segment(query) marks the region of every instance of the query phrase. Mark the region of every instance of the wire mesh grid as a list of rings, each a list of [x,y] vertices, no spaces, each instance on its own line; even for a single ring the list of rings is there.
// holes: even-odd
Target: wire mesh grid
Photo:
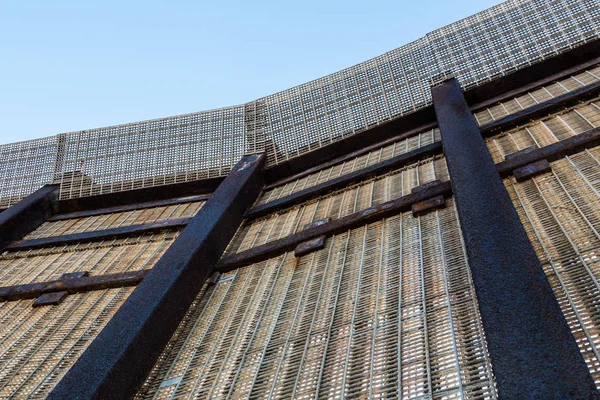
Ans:
[[[485,82],[600,37],[600,7],[597,0],[511,0],[435,31],[416,41],[355,66],[293,88],[238,106],[155,120],[65,134],[39,140],[0,146],[2,165],[0,172],[0,207],[9,206],[44,184],[54,181],[63,184],[59,195],[63,199],[225,175],[244,153],[267,151],[267,165],[277,164],[401,115],[413,112],[430,104],[430,79],[447,71],[458,77],[464,88]]]
[[[583,103],[564,111],[546,117],[486,139],[487,147],[495,162],[502,162],[507,155],[532,146],[541,148],[564,139],[584,133],[600,126],[600,97]]]
[[[501,102],[491,107],[485,108],[473,114],[480,126],[500,119],[567,93],[600,81],[600,65],[580,73],[569,77],[527,93],[507,101]]]
[[[150,235],[136,236],[92,242],[11,252],[4,252],[0,257],[0,286],[8,286],[47,281],[59,279],[62,274],[81,271],[88,271],[93,275],[97,275],[145,269],[150,269],[168,248],[178,235],[178,231],[169,231]]]
[[[506,186],[537,253],[577,343],[596,383],[600,388],[600,315],[597,305],[600,301],[600,146],[551,163],[552,171],[518,184],[513,178],[505,180]]]
[[[0,303],[0,399],[43,399],[66,373],[127,298],[134,288],[127,287],[70,295],[59,305],[36,308],[32,308],[33,300],[23,300]]]
[[[141,224],[146,224],[180,218],[189,218],[194,216],[198,212],[205,202],[195,202],[137,210],[93,216],[82,218],[78,218],[46,222],[25,237],[25,239],[32,239],[95,231]]]
[[[427,40],[423,38],[368,61],[336,73],[261,99],[265,106],[266,117],[264,131],[266,140],[274,142],[275,151],[269,153],[267,163],[276,164],[373,126],[392,117],[412,112],[427,105],[431,101],[429,89],[428,78],[435,73],[435,61]]]
[[[327,240],[325,249],[297,259],[290,253],[228,273],[196,301],[136,399],[214,398],[223,399],[395,398],[412,399],[440,398],[451,399],[465,398],[479,399],[496,397],[491,368],[453,201],[449,199],[448,208],[418,218],[406,213],[337,235]]]
[[[402,140],[330,167],[321,170],[285,184],[263,192],[257,201],[256,205],[261,205],[328,181],[344,175],[409,152],[441,140],[439,129],[435,128],[406,139]]]
[[[16,143],[0,145],[0,208],[7,207],[17,202],[24,197],[36,190],[44,184],[53,182],[57,146],[55,136],[46,138]]]
[[[385,175],[368,180],[333,193],[278,212],[262,218],[244,222],[228,246],[227,253],[234,253],[243,251],[289,235],[304,229],[306,224],[328,217],[336,219],[397,198],[410,193],[412,188],[437,179],[445,182],[449,179],[445,159],[440,156],[435,158],[423,161],[403,168]]]
[[[45,398],[110,319],[134,289],[130,287],[70,295],[59,305],[31,308],[34,299],[0,303],[0,398]],[[0,255],[0,287],[56,280],[66,273],[85,271],[98,275],[146,269],[151,269],[178,236],[179,231],[165,231],[152,234],[28,250],[12,252],[8,251]],[[195,214],[204,202],[193,203],[47,223],[41,226],[31,237],[41,237],[102,229],[136,223],[144,223]]]
[[[458,78],[463,88],[481,84],[493,79],[557,54],[597,37],[600,32],[600,8],[597,0],[566,1],[556,0],[510,0],[427,34],[432,51],[436,59],[439,72],[450,71]]]

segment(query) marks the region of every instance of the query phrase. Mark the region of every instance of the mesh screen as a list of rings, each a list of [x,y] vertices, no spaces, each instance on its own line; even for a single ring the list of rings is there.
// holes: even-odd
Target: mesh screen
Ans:
[[[558,81],[507,101],[501,102],[491,107],[486,108],[474,113],[475,118],[480,126],[500,119],[546,101],[567,93],[600,81],[600,65],[596,67],[562,80]]]
[[[414,150],[419,148],[441,140],[439,130],[436,128],[406,139],[402,140],[330,167],[305,176],[296,180],[263,192],[257,201],[256,205],[261,205],[328,181],[349,173],[362,169],[377,163]]]
[[[600,315],[597,305],[600,301],[600,235],[598,230],[600,226],[600,187],[598,178],[600,174],[600,146],[551,163],[552,171],[518,184],[513,178],[505,180],[505,184],[538,255],[573,334],[596,383],[600,388]]]
[[[442,156],[411,165],[385,175],[358,184],[285,210],[280,211],[263,218],[245,222],[236,234],[226,252],[230,253],[243,251],[286,236],[304,229],[306,224],[328,217],[335,219],[340,218],[365,209],[369,207],[389,201],[410,193],[412,188],[437,179],[444,181],[450,180],[445,160]]]
[[[127,288],[104,290],[70,295],[58,305],[31,308],[34,300],[9,301],[0,304],[0,398],[45,398],[110,319],[135,288]],[[152,268],[178,236],[179,231],[173,230],[156,233],[35,249],[3,252],[0,256],[0,286],[9,286],[57,280],[65,273],[88,271],[92,275],[101,275]],[[183,204],[51,222],[46,222],[27,238],[54,236],[183,217],[192,217],[205,202]]]
[[[33,299],[0,303],[0,399],[43,399],[66,373],[127,298],[134,288],[129,287],[69,295],[60,305],[32,308]]]
[[[593,100],[556,114],[486,139],[487,147],[495,162],[502,162],[506,155],[533,146],[540,148],[570,137],[584,133],[600,126],[600,97]]]
[[[145,224],[179,218],[188,218],[194,216],[199,210],[205,202],[197,202],[145,209],[80,218],[46,222],[25,237],[25,239],[33,239],[37,238],[57,236],[108,229],[141,224]]]
[[[0,207],[11,205],[44,184],[54,181],[63,184],[59,195],[63,199],[225,175],[243,154],[266,150],[269,165],[276,164],[398,116],[412,112],[430,104],[430,80],[451,70],[465,88],[477,85],[597,38],[600,32],[600,7],[597,0],[511,0],[430,33],[424,37],[373,59],[333,74],[243,105],[156,120],[64,134],[39,140],[0,146],[3,167],[0,171]]]
[[[0,286],[8,286],[47,281],[59,279],[62,274],[81,271],[88,271],[93,275],[97,275],[145,269],[150,269],[168,248],[179,233],[173,231],[148,235],[61,246],[11,252],[6,252],[0,256]]]
[[[410,399],[437,398],[496,398],[496,393],[475,297],[453,202],[449,200],[447,208],[416,219],[407,213],[337,235],[327,240],[325,249],[295,260],[291,253],[226,274],[196,301],[136,399],[211,398],[235,399],[280,398],[401,398]]]

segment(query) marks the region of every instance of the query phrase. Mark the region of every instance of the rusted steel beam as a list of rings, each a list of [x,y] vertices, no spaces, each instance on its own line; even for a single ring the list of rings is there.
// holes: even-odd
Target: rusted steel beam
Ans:
[[[427,214],[431,212],[445,207],[445,199],[442,195],[438,195],[433,197],[413,204],[411,208],[413,217],[421,216]]]
[[[506,157],[506,160],[496,164],[497,169],[501,177],[506,177],[512,174],[514,170],[543,159],[547,159],[550,162],[558,160],[568,155],[572,154],[600,145],[600,128],[595,128],[587,132],[565,139],[553,144],[537,149],[515,153]]]
[[[208,277],[212,274],[215,266],[243,219],[243,214],[255,201],[263,186],[262,172],[265,158],[263,154],[243,157],[196,215],[124,303],[106,326],[57,385],[49,395],[48,399],[123,399],[132,398],[149,373]]]
[[[323,235],[328,236],[370,223],[402,212],[411,210],[412,204],[440,195],[447,196],[451,195],[451,186],[449,182],[445,182],[408,195],[371,207],[355,213],[299,232],[240,253],[225,256],[218,264],[217,271],[223,273],[257,262],[263,261],[288,251],[293,251],[299,244]]]
[[[57,196],[58,185],[46,185],[39,189],[16,204],[10,207],[0,214],[0,250],[4,248],[10,242],[21,239],[27,234],[35,229],[48,219],[52,214],[52,209],[51,202]]]
[[[600,398],[598,391],[549,284],[531,243],[499,175],[456,79],[452,79],[432,88],[432,95],[444,147],[444,152],[449,171],[470,267],[493,369],[500,397],[509,399],[558,398]]]
[[[331,192],[338,189],[344,188],[350,185],[394,170],[418,161],[442,153],[442,147],[441,142],[437,142],[373,165],[303,190],[265,204],[253,207],[246,213],[245,217],[251,219],[266,215],[273,212]]]
[[[481,134],[485,137],[493,136],[493,135],[533,120],[538,119],[558,111],[562,109],[582,101],[592,98],[600,93],[600,81],[565,94],[505,117],[499,120],[491,122],[480,127]]]
[[[85,276],[65,279],[63,278],[57,280],[18,285],[4,287],[0,287],[0,301],[10,301],[31,299],[36,298],[44,294],[64,291],[70,294],[95,290],[99,290],[129,286],[134,286],[140,283],[151,270],[147,269],[146,270],[132,271],[92,276]]]
[[[207,200],[211,195],[197,195],[195,196],[191,196],[152,201],[119,206],[101,208],[70,213],[56,214],[49,218],[49,221],[54,221],[88,217],[137,210],[181,204]]]
[[[4,250],[17,251],[45,247],[52,247],[84,242],[98,241],[134,235],[141,235],[168,229],[176,229],[186,226],[191,218],[178,218],[145,224],[120,227],[88,232],[84,232],[59,236],[41,238],[25,240],[15,241],[6,246]]]

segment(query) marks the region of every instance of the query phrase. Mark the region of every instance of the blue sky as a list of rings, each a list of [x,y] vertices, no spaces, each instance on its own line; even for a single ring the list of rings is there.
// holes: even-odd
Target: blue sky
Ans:
[[[6,1],[0,3],[0,143],[7,143],[73,131],[179,114],[243,103],[342,69],[371,58],[423,36],[428,32],[492,6],[500,1],[435,0],[405,1],[307,1],[299,2],[252,1],[97,1]]]

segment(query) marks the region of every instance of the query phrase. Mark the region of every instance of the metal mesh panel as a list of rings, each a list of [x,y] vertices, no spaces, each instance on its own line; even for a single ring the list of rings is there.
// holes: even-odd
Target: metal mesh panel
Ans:
[[[600,6],[597,0],[512,0],[435,31],[418,40],[353,67],[243,105],[162,119],[65,134],[43,140],[0,146],[3,164],[11,167],[0,169],[0,207],[9,205],[53,179],[62,184],[60,195],[63,199],[225,175],[243,154],[266,150],[268,166],[279,163],[430,104],[430,81],[449,71],[458,77],[464,88],[477,85],[595,39],[600,35]]]
[[[258,100],[265,105],[266,117],[264,131],[266,139],[274,143],[275,149],[268,154],[267,164],[275,164],[338,140],[398,115],[406,114],[427,105],[431,101],[428,80],[435,72],[435,63],[427,39],[421,39],[378,57],[339,72]]]
[[[399,141],[355,158],[325,169],[319,171],[296,180],[263,192],[256,204],[261,205],[314,186],[352,172],[362,169],[379,162],[384,161],[396,156],[410,152],[419,148],[441,140],[439,130],[436,128],[410,138]]]
[[[46,397],[48,393],[66,373],[115,313],[134,288],[129,287],[69,295],[60,305],[32,308],[33,300],[25,300],[0,303],[0,399],[41,399]]]
[[[56,140],[53,136],[46,138],[4,145],[0,145],[0,208],[9,207],[47,183],[52,182],[54,174],[54,164],[57,151]]]
[[[413,187],[438,179],[446,182],[449,178],[445,158],[439,157],[408,166],[386,175],[369,180],[328,195],[270,215],[266,217],[246,222],[238,231],[229,246],[227,252],[231,253],[243,251],[286,236],[302,230],[306,224],[328,217],[336,219],[384,202],[409,194]]]
[[[88,217],[46,222],[25,237],[25,239],[30,239],[63,235],[94,231],[140,224],[145,224],[179,218],[188,218],[193,216],[198,212],[205,202],[200,202],[186,203],[182,204],[116,213]]]
[[[327,240],[325,249],[295,260],[291,253],[226,274],[196,302],[136,399],[209,398],[245,399],[270,398],[402,398],[406,399],[439,398],[496,398],[495,389],[474,293],[453,202],[449,200],[448,208],[416,219],[407,213],[337,235]]]
[[[564,1],[556,0],[512,0],[503,3],[427,34],[431,46],[440,72],[450,71],[458,78],[463,88],[478,85],[569,49],[598,36],[600,29],[600,5],[597,0]]]
[[[600,315],[597,305],[600,301],[600,203],[600,189],[598,177],[600,176],[600,146],[551,163],[552,171],[518,184],[513,178],[505,180],[506,186],[538,255],[573,334],[596,383],[600,388]]]
[[[0,303],[0,398],[44,398],[74,363],[135,288],[124,288],[69,295],[60,305],[32,308],[33,299]],[[178,236],[179,231],[167,231],[158,233],[92,242],[3,253],[0,257],[0,287],[56,280],[66,273],[88,271],[93,275],[98,275],[146,269],[151,269]],[[95,230],[124,225],[192,215],[200,208],[203,202],[192,203],[46,223],[28,237],[41,237]]]
[[[593,100],[559,113],[497,135],[485,140],[491,155],[495,162],[503,161],[506,155],[531,146],[536,146],[540,148],[567,138],[583,133],[600,126],[600,97]]]
[[[501,102],[491,107],[486,108],[479,111],[474,114],[479,126],[501,119],[505,117],[564,94],[581,88],[600,81],[600,65],[596,67],[570,77],[519,96],[507,101]]]
[[[6,252],[0,256],[0,286],[10,286],[59,279],[62,274],[81,271],[88,271],[94,275],[131,271],[151,268],[167,249],[178,235],[177,231],[148,235],[53,247],[12,252]]]
[[[256,144],[248,142],[245,130],[244,106],[228,108],[162,119],[60,135],[61,140],[56,179],[62,185],[60,199],[154,186],[225,175],[244,154],[256,151]]]

